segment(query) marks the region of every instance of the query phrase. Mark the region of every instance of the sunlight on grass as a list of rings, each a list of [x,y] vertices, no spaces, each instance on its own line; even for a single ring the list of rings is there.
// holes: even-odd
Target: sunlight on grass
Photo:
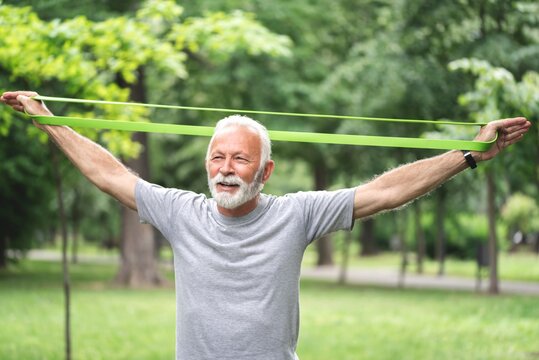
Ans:
[[[300,337],[299,353],[302,359],[503,359],[527,359],[527,353],[537,351],[536,338],[539,334],[539,323],[536,299],[520,297],[489,297],[460,293],[448,293],[432,291],[404,291],[357,287],[339,287],[329,284],[303,282],[302,291],[302,331]]]
[[[432,291],[382,289],[367,287],[340,286],[312,281],[301,281],[301,324],[298,354],[302,360],[355,359],[529,359],[529,354],[539,351],[537,340],[539,333],[539,310],[536,297],[516,296],[502,296],[492,297],[468,293]],[[72,294],[73,353],[75,359],[172,359],[174,355],[175,300],[173,288],[146,290],[129,290],[116,287],[110,282],[116,270],[113,265],[84,264],[72,266],[73,290]],[[49,262],[23,261],[20,265],[0,274],[0,318],[2,322],[0,329],[0,359],[60,359],[63,353],[63,304],[60,264]]]

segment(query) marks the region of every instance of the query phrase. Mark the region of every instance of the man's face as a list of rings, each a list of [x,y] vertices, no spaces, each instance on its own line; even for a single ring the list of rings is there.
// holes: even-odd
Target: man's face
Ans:
[[[264,168],[260,169],[261,145],[259,136],[252,130],[239,126],[231,126],[221,131],[214,139],[211,145],[206,165],[208,174],[208,182],[211,193],[218,205],[227,209],[233,209],[254,200],[262,188],[264,173]]]

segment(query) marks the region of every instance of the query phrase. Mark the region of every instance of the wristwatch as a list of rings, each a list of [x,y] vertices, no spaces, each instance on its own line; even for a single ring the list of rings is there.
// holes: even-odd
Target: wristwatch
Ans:
[[[466,150],[462,150],[462,152],[467,163],[471,169],[475,169],[477,166],[477,164],[470,151]]]

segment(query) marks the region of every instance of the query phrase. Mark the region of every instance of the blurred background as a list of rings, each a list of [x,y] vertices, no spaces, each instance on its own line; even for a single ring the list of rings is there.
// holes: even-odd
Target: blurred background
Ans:
[[[539,9],[536,1],[461,0],[449,2],[418,0],[196,0],[192,1],[0,0],[0,90],[28,89],[50,96],[224,108],[401,118],[484,122],[504,117],[525,116],[534,124],[524,140],[490,163],[482,163],[405,208],[356,223],[353,232],[319,239],[308,249],[304,260],[305,278],[302,283],[302,327],[298,352],[302,359],[478,358],[537,358],[539,329],[537,297],[519,294],[490,297],[449,287],[445,290],[407,290],[407,279],[414,276],[442,285],[445,278],[462,280],[480,294],[503,294],[504,281],[533,289],[539,282]],[[95,189],[61,156],[52,162],[55,150],[24,116],[2,106],[0,112],[0,317],[6,324],[0,332],[0,359],[53,358],[62,357],[60,258],[62,225],[67,230],[74,296],[74,353],[76,358],[172,358],[174,353],[174,307],[170,249],[161,235],[151,229],[138,230],[138,217]],[[397,165],[441,153],[433,150],[307,144],[275,142],[273,148],[276,170],[264,191],[273,194],[356,186]],[[147,180],[166,186],[208,193],[204,162],[208,138],[80,129],[83,134],[105,146]],[[370,135],[472,139],[477,128],[430,125],[417,126],[349,120],[262,116],[254,117],[270,129]],[[197,125],[212,125],[226,113],[48,103],[54,114]],[[387,275],[386,284],[356,285],[354,279]],[[60,212],[59,192],[65,212]],[[445,339],[443,348],[436,339]]]

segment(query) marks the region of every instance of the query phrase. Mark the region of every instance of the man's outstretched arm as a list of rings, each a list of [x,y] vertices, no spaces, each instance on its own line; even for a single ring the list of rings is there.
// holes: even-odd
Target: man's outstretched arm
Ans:
[[[354,205],[354,219],[368,217],[380,212],[397,208],[431,191],[452,177],[468,167],[467,163],[461,151],[456,150],[447,152],[441,155],[407,164],[387,172],[369,182],[358,187],[355,194]],[[475,140],[480,141],[489,141],[493,139],[498,131],[498,138],[495,144],[486,152],[471,152],[476,162],[488,160],[494,157],[503,149],[519,141],[532,124],[524,118],[512,118],[491,122],[482,128]]]
[[[66,126],[56,126],[42,125],[35,123],[37,127],[46,132],[57,145],[80,171],[86,177],[101,190],[109,194],[131,209],[136,210],[135,191],[135,185],[138,177],[130,171],[108,151],[96,143],[83,136]],[[42,115],[53,115],[42,103],[29,98],[38,94],[34,92],[22,91],[6,92],[0,97],[0,101],[12,107],[18,111],[26,111],[31,114]]]

